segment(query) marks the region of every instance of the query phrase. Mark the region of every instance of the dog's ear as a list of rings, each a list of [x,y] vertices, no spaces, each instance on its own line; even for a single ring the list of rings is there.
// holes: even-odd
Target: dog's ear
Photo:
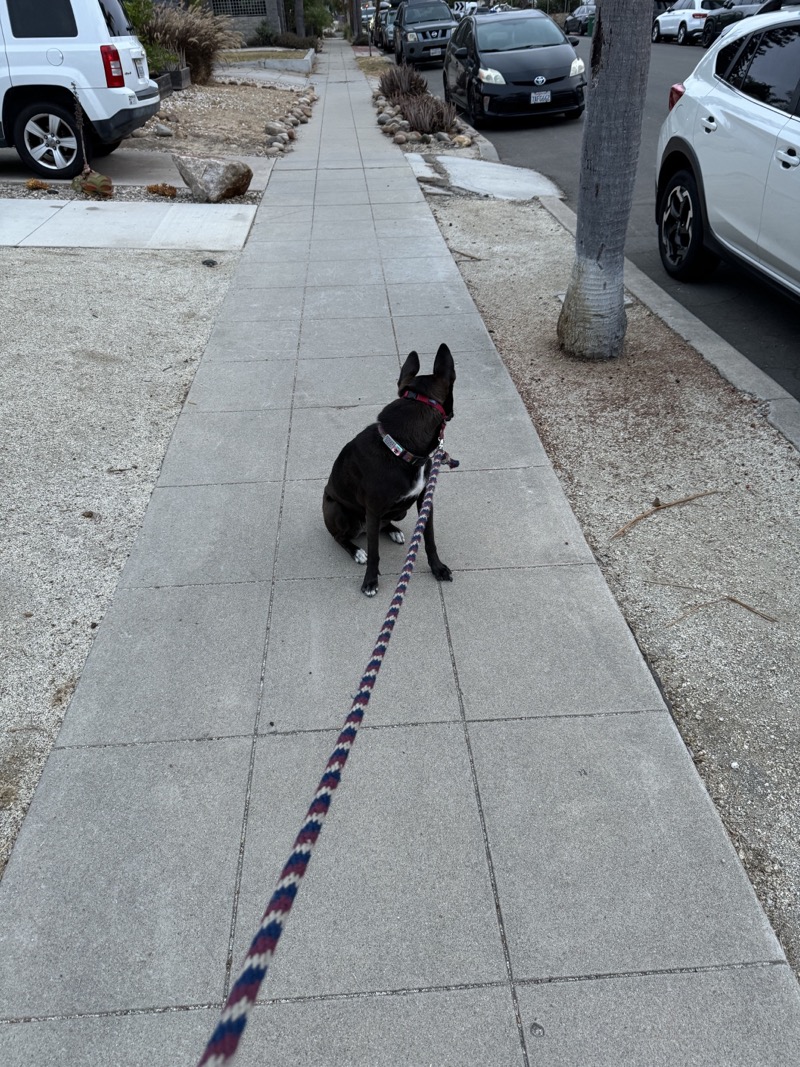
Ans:
[[[433,370],[434,376],[441,378],[447,381],[455,381],[456,375],[453,358],[448,346],[443,343],[439,346],[435,359]]]
[[[420,366],[419,358],[416,351],[411,351],[408,356],[402,367],[398,381],[398,389],[401,391],[408,386],[411,382],[418,374]]]

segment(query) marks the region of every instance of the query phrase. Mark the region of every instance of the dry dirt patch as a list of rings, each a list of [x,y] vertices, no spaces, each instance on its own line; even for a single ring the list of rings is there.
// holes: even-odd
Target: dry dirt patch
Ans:
[[[162,103],[161,110],[140,130],[123,142],[123,147],[151,151],[175,151],[187,154],[259,155],[265,147],[265,122],[272,120],[282,120],[297,103],[298,94],[291,90],[262,84],[225,82],[220,79],[205,86],[191,86],[170,96]],[[155,132],[159,126],[169,129],[173,137],[160,136]]]

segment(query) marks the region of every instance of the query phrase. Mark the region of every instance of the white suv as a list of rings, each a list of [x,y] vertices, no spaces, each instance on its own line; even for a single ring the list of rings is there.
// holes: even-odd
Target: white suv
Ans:
[[[657,16],[653,22],[651,38],[655,44],[665,38],[674,39],[679,46],[701,38],[706,19],[711,11],[722,7],[722,0],[677,0],[672,6]]]
[[[656,215],[660,256],[667,272],[678,280],[698,280],[708,275],[721,255],[731,256],[800,297],[800,10],[793,8],[751,17],[736,23],[714,43],[686,81],[670,89],[670,111],[660,131],[657,153]]]
[[[149,78],[145,51],[133,30],[121,0],[0,0],[0,147],[14,147],[26,166],[43,177],[70,178],[81,172],[85,160],[112,152],[124,137],[143,124],[160,109],[158,85]],[[83,137],[76,116],[76,95],[81,109]]]

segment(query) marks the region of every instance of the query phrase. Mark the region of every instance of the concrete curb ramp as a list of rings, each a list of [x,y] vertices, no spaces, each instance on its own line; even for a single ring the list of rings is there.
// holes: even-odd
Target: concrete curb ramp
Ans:
[[[290,158],[278,161],[170,445],[138,540],[94,645],[0,887],[0,1062],[16,1066],[167,1067],[196,1063],[292,842],[367,659],[405,552],[387,541],[382,548],[382,590],[372,602],[359,595],[360,572],[323,529],[319,497],[337,450],[391,398],[401,361],[412,347],[428,366],[441,340],[454,351],[458,373],[456,411],[446,444],[463,466],[441,478],[436,500],[438,542],[456,581],[440,587],[419,564],[371,708],[237,1063],[482,1067],[796,1067],[800,1042],[800,994],[791,972],[646,666],[571,513],[552,468],[400,150],[377,132],[368,88],[347,46],[331,40],[320,62],[321,105]]]

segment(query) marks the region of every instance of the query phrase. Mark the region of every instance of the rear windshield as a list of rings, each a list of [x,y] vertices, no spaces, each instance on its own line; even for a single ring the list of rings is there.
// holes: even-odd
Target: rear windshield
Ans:
[[[477,42],[480,52],[497,52],[536,48],[562,44],[566,41],[564,35],[558,26],[548,18],[528,18],[516,20],[488,21],[477,24]]]
[[[451,12],[448,6],[443,3],[433,2],[431,3],[410,5],[407,10],[405,18],[405,23],[410,25],[432,21],[453,21]]]
[[[126,11],[122,0],[98,0],[99,5],[111,37],[135,36],[135,30]]]

